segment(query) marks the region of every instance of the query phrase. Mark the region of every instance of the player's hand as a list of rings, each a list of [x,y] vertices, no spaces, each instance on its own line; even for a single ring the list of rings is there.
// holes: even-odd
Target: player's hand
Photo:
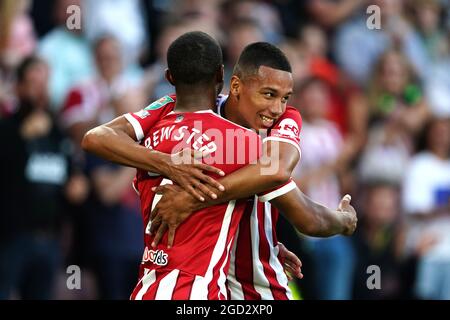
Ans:
[[[286,272],[289,281],[293,279],[291,275],[295,276],[300,279],[304,278],[303,277],[303,273],[302,275],[301,268],[302,264],[300,260],[294,253],[290,251],[280,242],[278,242],[279,251],[280,253],[280,257],[284,260],[284,264],[283,267]]]
[[[199,159],[208,155],[207,154],[191,149],[185,149],[177,153],[171,155],[171,163],[164,174],[170,179],[192,195],[197,199],[201,201],[205,201],[204,196],[207,195],[213,199],[218,199],[213,187],[223,192],[225,189],[220,183],[204,173],[206,171],[222,176],[226,175],[223,171],[219,169],[209,165],[201,163]]]
[[[351,198],[352,197],[348,194],[344,196],[340,202],[337,210],[341,212],[342,215],[343,213],[344,223],[344,230],[341,234],[348,236],[353,234],[356,228],[357,224],[357,215],[355,210],[351,204],[350,205]]]
[[[179,186],[167,184],[168,185],[159,186],[151,189],[158,194],[164,194],[153,210],[150,215],[151,226],[150,233],[155,235],[154,239],[152,243],[152,247],[156,247],[166,232],[168,231],[168,247],[170,248],[173,244],[176,230],[178,226],[194,212],[193,207],[188,204],[195,200],[192,196],[185,191]]]

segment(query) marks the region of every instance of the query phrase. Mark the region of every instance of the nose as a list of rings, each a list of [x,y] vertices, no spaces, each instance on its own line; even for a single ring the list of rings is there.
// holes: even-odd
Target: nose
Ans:
[[[285,104],[280,101],[281,100],[276,100],[271,106],[269,109],[270,115],[272,117],[277,118],[283,114],[285,110]]]

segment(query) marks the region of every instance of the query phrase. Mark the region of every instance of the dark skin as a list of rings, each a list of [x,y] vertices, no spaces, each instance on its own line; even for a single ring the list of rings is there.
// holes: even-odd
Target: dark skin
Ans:
[[[195,175],[191,175],[192,170],[202,170],[189,164],[174,170],[171,165],[169,155],[163,155],[149,150],[136,144],[134,130],[124,117],[119,118],[86,135],[83,141],[84,148],[110,160],[145,170],[159,173],[171,179],[181,187],[175,186],[171,189],[158,189],[159,192],[165,191],[166,195],[162,198],[153,214],[158,213],[158,216],[152,225],[155,229],[158,225],[158,220],[164,222],[160,225],[158,242],[168,228],[171,242],[173,242],[176,227],[194,211],[214,204],[249,196],[268,190],[287,182],[299,158],[299,153],[295,147],[287,143],[271,141],[263,144],[263,149],[267,156],[254,165],[249,165],[219,180],[219,185],[225,187],[223,192],[212,182],[205,191],[201,186],[203,181],[207,181],[205,177],[192,180]],[[285,111],[287,100],[292,91],[292,77],[290,73],[262,66],[262,74],[256,75],[256,81],[260,80],[255,87],[254,77],[242,80],[237,76],[232,77],[230,96],[226,107],[227,117],[257,130],[267,128],[271,121],[275,122]],[[330,215],[334,217],[342,213],[318,206],[315,210],[299,211],[299,215],[312,215],[319,214],[326,220]],[[165,209],[163,205],[169,202],[173,205],[175,195],[178,204],[182,203],[191,210],[183,213]],[[301,277],[299,258],[291,259],[292,273]],[[348,219],[333,219],[341,228],[334,226],[334,230],[347,229]],[[275,166],[276,170],[266,175],[261,175],[262,170],[267,169],[267,163]],[[346,214],[356,217],[353,208],[346,206]],[[252,110],[238,115],[237,113],[245,109],[252,105]],[[269,79],[276,79],[278,83],[269,85]],[[205,199],[204,194],[210,195],[211,199]],[[217,195],[219,199],[214,199],[213,194]],[[197,201],[202,198],[208,202]],[[203,105],[195,101],[196,105]],[[192,192],[193,188],[197,193]]]
[[[299,159],[299,154],[296,148],[289,143],[273,141],[269,141],[263,144],[263,157],[254,165],[249,165],[218,181],[225,186],[225,191],[215,190],[219,198],[201,203],[177,186],[169,185],[161,186],[153,189],[158,193],[164,194],[151,214],[152,225],[151,232],[156,232],[153,245],[156,246],[168,230],[168,247],[173,244],[176,229],[185,219],[198,210],[235,199],[243,199],[273,188],[287,182]],[[283,78],[283,71],[276,70],[266,67],[260,67],[265,69],[255,77],[242,81],[238,76],[233,76],[231,83],[231,92],[225,108],[227,118],[239,124],[247,125],[254,129],[263,129],[265,124],[260,115],[273,117],[275,122],[285,111],[287,99],[292,91],[287,78]],[[337,210],[331,210],[314,202],[306,196],[297,188],[285,195],[275,199],[271,202],[285,214],[289,221],[301,232],[308,235],[325,237],[337,234],[351,235],[356,227],[356,212],[350,204],[349,196],[343,198]],[[278,169],[268,175],[261,174],[268,167],[267,163]],[[247,112],[239,112],[244,109],[244,104]]]
[[[137,138],[130,122],[124,116],[120,116],[110,122],[92,129],[86,133],[82,141],[82,148],[86,151],[113,162],[146,171],[155,172],[167,177],[182,187],[200,201],[205,201],[205,194],[214,199],[218,197],[210,189],[225,190],[221,184],[204,173],[209,172],[224,176],[222,171],[212,166],[191,161],[192,164],[174,164],[172,157],[180,156],[176,154],[171,155],[152,150],[136,143]],[[188,85],[178,86],[176,108],[188,110],[194,110],[199,106],[214,106],[217,91],[220,86],[223,69],[216,76],[216,87],[208,88],[204,86],[198,88]],[[173,77],[167,69],[165,78],[174,85]],[[194,160],[203,155],[191,150],[191,156]]]

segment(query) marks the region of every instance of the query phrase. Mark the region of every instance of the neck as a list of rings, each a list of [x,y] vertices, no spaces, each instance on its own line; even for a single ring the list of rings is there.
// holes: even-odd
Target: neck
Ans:
[[[176,90],[176,97],[177,95],[176,105],[175,109],[178,111],[193,112],[201,110],[210,109],[214,107],[217,95],[214,86],[185,86],[181,87],[179,86]]]
[[[222,109],[222,116],[228,120],[239,125],[245,127],[249,127],[239,115],[239,109],[238,104],[235,97],[230,93]]]

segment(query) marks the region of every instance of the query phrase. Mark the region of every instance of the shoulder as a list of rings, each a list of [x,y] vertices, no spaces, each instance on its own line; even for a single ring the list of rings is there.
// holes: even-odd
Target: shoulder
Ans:
[[[301,126],[302,122],[302,118],[300,112],[296,108],[288,105],[284,113],[280,118],[280,120],[289,118],[293,120],[298,124]]]
[[[176,95],[175,94],[171,95],[166,95],[151,103],[143,109],[149,111],[153,111],[161,109],[165,109],[169,108],[173,109],[175,105],[176,99]]]
[[[277,121],[273,127],[273,129],[280,130],[286,130],[291,131],[298,135],[302,127],[302,119],[300,113],[296,108],[289,106],[288,106],[283,114]]]

